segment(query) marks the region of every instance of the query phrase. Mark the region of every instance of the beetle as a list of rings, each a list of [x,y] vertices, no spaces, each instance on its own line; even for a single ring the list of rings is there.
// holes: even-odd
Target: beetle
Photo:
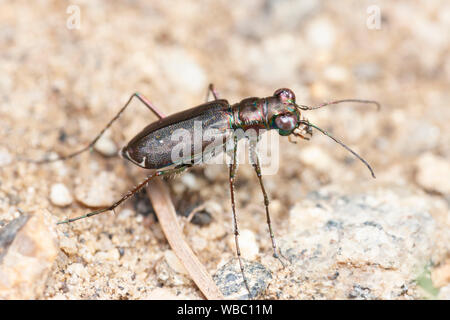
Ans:
[[[159,118],[145,127],[120,150],[120,156],[143,168],[155,170],[140,183],[127,193],[120,199],[108,207],[93,211],[84,215],[62,221],[57,224],[67,223],[113,210],[141,189],[153,178],[182,172],[195,165],[199,164],[199,159],[211,153],[215,148],[220,148],[231,153],[233,159],[229,165],[229,182],[236,249],[241,271],[246,288],[250,292],[243,265],[239,245],[239,231],[236,216],[234,189],[234,185],[237,168],[236,154],[238,142],[243,136],[236,134],[237,130],[245,131],[254,130],[257,138],[253,145],[252,152],[252,165],[258,178],[261,190],[263,194],[266,217],[271,239],[273,251],[273,256],[281,261],[272,228],[269,211],[269,199],[263,183],[260,161],[255,149],[261,130],[277,130],[280,135],[289,137],[293,136],[308,140],[313,128],[323,133],[345,148],[365,164],[375,179],[375,174],[369,164],[355,152],[330,134],[304,118],[302,112],[344,102],[354,102],[375,104],[379,108],[379,103],[372,100],[346,99],[329,102],[313,107],[297,104],[294,92],[287,88],[278,89],[270,96],[261,98],[251,97],[231,105],[226,99],[219,99],[214,87],[211,83],[209,84],[207,99],[211,93],[215,99],[195,107],[165,117],[149,100],[139,93],[134,93],[116,115],[86,147],[73,153],[53,159],[35,160],[28,160],[35,163],[45,163],[73,158],[83,152],[91,149],[104,133],[122,114],[129,105],[133,98],[137,98],[151,111]],[[203,140],[199,149],[189,140],[182,147],[189,150],[189,156],[175,160],[172,151],[180,143],[172,137],[177,130],[183,130],[189,135],[195,135],[194,128],[199,122],[202,130],[216,129],[221,139],[219,144]],[[226,149],[224,141],[231,142],[231,148]]]

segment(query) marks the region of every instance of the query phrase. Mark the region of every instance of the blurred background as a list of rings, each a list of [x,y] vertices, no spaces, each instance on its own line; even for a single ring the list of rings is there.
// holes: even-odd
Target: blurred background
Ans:
[[[295,91],[298,104],[316,105],[326,101],[348,98],[372,99],[381,102],[381,110],[366,105],[344,104],[304,113],[308,119],[338,137],[365,158],[374,168],[378,179],[373,180],[364,166],[333,141],[316,133],[310,141],[300,141],[296,146],[282,138],[279,173],[265,177],[276,233],[281,236],[289,227],[289,211],[311,192],[328,187],[350,194],[380,189],[415,195],[425,203],[437,227],[435,234],[441,254],[432,261],[440,273],[433,287],[447,287],[450,280],[450,262],[448,255],[450,188],[450,58],[450,3],[446,1],[321,1],[317,0],[181,1],[81,1],[1,1],[0,24],[0,228],[19,216],[21,212],[46,212],[56,221],[86,212],[88,208],[110,204],[146,174],[112,155],[155,117],[135,101],[94,152],[62,163],[39,166],[16,162],[17,157],[40,159],[56,153],[63,154],[82,147],[100,131],[134,92],[141,92],[161,110],[169,114],[203,103],[209,82],[214,84],[220,96],[233,104],[249,96],[268,97],[278,88],[287,87]],[[53,229],[58,250],[46,257],[45,281],[37,288],[19,288],[18,274],[3,293],[16,292],[18,297],[43,298],[148,298],[164,280],[158,275],[159,261],[167,256],[168,245],[149,215],[136,213],[134,200],[121,208],[117,215],[109,214]],[[213,223],[205,228],[186,226],[186,236],[213,274],[219,262],[233,257],[234,251],[228,240],[206,250],[205,239],[232,238],[227,169],[220,166],[198,168],[169,182],[178,213],[187,212],[199,204],[208,203]],[[238,174],[237,197],[241,228],[250,230],[258,245],[260,254],[270,256],[271,250],[259,187],[251,167],[243,165]],[[202,297],[188,279],[171,280],[169,287],[188,297]],[[290,298],[302,297],[293,293]]]

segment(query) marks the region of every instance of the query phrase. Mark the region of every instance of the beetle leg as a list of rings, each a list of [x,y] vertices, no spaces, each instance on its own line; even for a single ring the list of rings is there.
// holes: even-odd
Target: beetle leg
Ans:
[[[219,99],[219,95],[217,91],[215,90],[214,85],[213,83],[210,83],[208,87],[207,95],[206,96],[206,101],[204,102],[208,102],[209,100],[209,96],[211,92],[212,96],[213,94],[214,100],[218,100]]]
[[[142,95],[138,93],[134,93],[116,115],[101,131],[87,146],[73,153],[67,155],[61,156],[55,159],[43,159],[39,160],[25,159],[19,159],[22,161],[39,164],[53,162],[62,160],[66,160],[74,157],[86,151],[91,149],[104,133],[122,114],[129,105],[131,101],[135,96],[137,98],[147,107],[160,119],[164,117],[164,114],[159,111],[156,107],[154,107],[150,101]]]
[[[273,252],[273,257],[279,260],[281,264],[285,267],[285,265],[279,256],[277,250],[278,252],[274,234],[272,227],[269,211],[269,199],[264,186],[261,171],[260,163],[256,148],[259,136],[256,141],[250,139],[250,154],[252,165],[255,171],[258,178],[263,195],[266,215],[267,222],[270,235],[272,244]]]
[[[249,293],[250,298],[251,296],[251,291],[250,291],[247,279],[245,275],[243,262],[242,262],[240,249],[239,244],[239,232],[236,213],[235,208],[234,185],[235,177],[237,169],[237,162],[236,164],[237,158],[236,156],[237,152],[237,138],[238,137],[234,136],[233,160],[229,165],[229,179],[231,198],[231,202],[232,212],[234,231],[236,250],[241,272],[245,286]]]
[[[164,118],[165,117],[164,113],[163,113],[156,108],[146,97],[141,94],[137,92],[132,95],[127,103],[128,104],[131,100],[132,98],[136,96],[147,108],[151,111],[160,119]]]
[[[147,178],[131,190],[126,193],[121,199],[117,201],[109,207],[90,212],[84,215],[62,221],[57,223],[60,224],[69,223],[74,221],[86,218],[105,212],[113,210],[128,199],[135,194],[144,187],[145,187],[148,182],[153,178],[167,175],[181,173],[192,165],[185,164],[187,165],[181,165],[177,167],[171,169],[156,171],[151,174],[147,176]]]

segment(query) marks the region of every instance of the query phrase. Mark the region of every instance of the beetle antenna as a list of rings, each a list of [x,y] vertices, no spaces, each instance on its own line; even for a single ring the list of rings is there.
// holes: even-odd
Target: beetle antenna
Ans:
[[[330,102],[323,103],[317,106],[313,107],[308,106],[304,105],[298,105],[296,106],[302,110],[313,110],[317,109],[330,105],[337,104],[345,102],[351,102],[364,103],[373,104],[377,106],[377,110],[380,110],[381,106],[379,102],[372,100],[351,99],[350,99],[345,99],[341,100],[337,100]]]
[[[376,177],[373,170],[366,160],[365,160],[355,152],[343,143],[326,131],[316,126],[308,121],[302,121],[300,122],[304,124],[307,126],[312,127],[319,131],[333,140],[355,156],[357,158],[364,163],[371,173],[372,177],[376,179]]]

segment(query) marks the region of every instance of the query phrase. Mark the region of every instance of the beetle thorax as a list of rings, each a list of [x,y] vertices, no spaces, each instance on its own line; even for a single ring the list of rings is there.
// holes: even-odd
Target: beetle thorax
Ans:
[[[236,128],[240,128],[245,130],[250,128],[257,129],[268,129],[268,119],[267,117],[268,111],[266,99],[253,97],[245,99],[238,103],[232,106],[233,113],[234,119],[234,124]]]

